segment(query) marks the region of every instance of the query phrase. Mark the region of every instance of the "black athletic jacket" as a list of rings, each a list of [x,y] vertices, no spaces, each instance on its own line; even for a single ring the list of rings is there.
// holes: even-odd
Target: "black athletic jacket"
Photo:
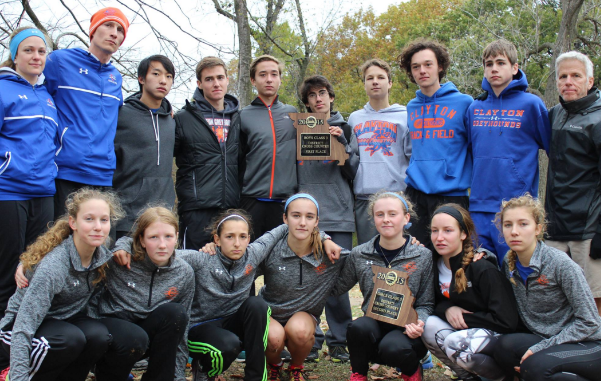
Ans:
[[[473,313],[463,313],[464,320],[469,328],[486,328],[498,333],[510,333],[515,332],[519,324],[519,317],[516,302],[509,282],[502,272],[498,270],[496,257],[490,254],[486,257],[467,266],[465,272],[468,282],[467,290],[460,294],[455,289],[455,273],[462,266],[463,254],[450,258],[452,277],[449,289],[450,299],[443,296],[439,284],[437,263],[440,256],[434,253],[433,266],[435,297],[435,304],[434,314],[446,322],[445,311],[452,306],[458,306]]]
[[[240,197],[239,166],[240,113],[238,109],[238,100],[229,94],[225,95],[225,110],[213,112],[217,114],[229,114],[231,122],[224,150],[202,113],[206,110],[211,111],[211,106],[205,99],[202,93],[198,88],[194,94],[192,102],[186,101],[186,105],[175,115],[176,131],[174,154],[178,168],[176,176],[176,192],[178,199],[178,208],[180,212],[197,209],[216,208],[226,209],[238,206]]]
[[[560,97],[560,103],[550,110],[549,115],[552,126],[552,135],[547,183],[546,204],[547,215],[550,222],[547,231],[549,240],[567,241],[591,239],[599,229],[599,220],[601,209],[601,92],[593,87],[585,97],[571,102],[565,102]]]

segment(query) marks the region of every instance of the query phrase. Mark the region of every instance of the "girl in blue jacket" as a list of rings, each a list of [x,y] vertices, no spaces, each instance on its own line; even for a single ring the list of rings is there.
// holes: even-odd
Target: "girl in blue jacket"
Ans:
[[[8,300],[15,290],[15,283],[12,276],[18,264],[19,256],[45,229],[47,224],[52,221],[54,212],[53,199],[55,192],[54,180],[57,174],[57,168],[54,162],[55,140],[57,133],[57,112],[52,98],[39,81],[39,76],[45,67],[47,47],[44,33],[32,27],[21,27],[12,32],[10,43],[10,58],[0,66],[0,213],[3,217],[0,221],[0,299],[0,317],[4,315]]]

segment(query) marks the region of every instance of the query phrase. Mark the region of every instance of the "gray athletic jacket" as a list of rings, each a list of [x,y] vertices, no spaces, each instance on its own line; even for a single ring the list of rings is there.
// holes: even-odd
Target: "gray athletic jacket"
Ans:
[[[297,186],[296,159],[296,130],[288,114],[298,112],[293,106],[284,104],[275,99],[272,105],[266,105],[258,96],[251,104],[242,109],[240,139],[242,158],[240,172],[243,177],[241,196],[245,197],[283,199],[296,192]]]
[[[434,307],[434,289],[432,279],[432,253],[424,247],[411,244],[411,236],[409,236],[406,248],[391,263],[393,269],[403,271],[409,274],[407,283],[415,299],[413,307],[418,315],[418,319],[424,322],[432,314]],[[358,281],[364,300],[361,307],[365,314],[374,287],[372,265],[387,267],[380,254],[376,252],[374,245],[375,240],[379,238],[379,234],[369,241],[354,248],[346,259],[333,293],[339,295],[349,291]]]
[[[28,271],[26,275],[29,280],[29,287],[20,289],[10,298],[4,318],[0,321],[0,325],[3,329],[13,323],[12,332],[10,360],[11,365],[10,380],[23,381],[29,380],[31,343],[33,336],[45,318],[50,317],[59,320],[67,319],[85,310],[89,300],[95,288],[93,282],[98,276],[97,269],[112,258],[111,254],[106,248],[101,246],[96,250],[89,268],[84,268],[81,263],[81,259],[73,242],[73,238],[70,236],[49,253],[37,264],[32,272]]]
[[[339,112],[333,112],[327,123],[332,126],[339,126],[344,132],[337,140],[344,145],[349,157],[343,166],[339,166],[337,161],[323,161],[309,160],[299,161],[297,165],[299,187],[299,191],[308,193],[316,198],[320,206],[320,218],[319,225],[320,229],[330,232],[351,232],[355,231],[354,208],[354,199],[351,188],[351,184],[355,177],[359,164],[359,152],[356,137],[351,128],[344,120]],[[351,140],[347,142],[347,136]]]
[[[534,271],[527,278],[527,287],[517,271],[509,272],[508,262],[509,256],[505,256],[503,270],[508,279],[515,278],[516,284],[512,286],[517,302],[519,314],[525,324],[530,331],[545,339],[529,348],[534,353],[558,344],[601,340],[601,318],[598,313],[591,291],[587,283],[582,269],[563,252],[548,246],[544,242],[539,242],[530,261],[530,266]]]

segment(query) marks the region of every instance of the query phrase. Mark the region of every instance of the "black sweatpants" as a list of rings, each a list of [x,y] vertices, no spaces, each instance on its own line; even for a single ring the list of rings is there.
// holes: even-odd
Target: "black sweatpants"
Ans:
[[[251,238],[251,242],[265,233],[283,224],[283,216],[285,203],[274,201],[260,201],[255,198],[249,197],[241,197],[241,208],[251,215],[253,231]]]
[[[369,362],[372,362],[399,368],[403,374],[412,375],[417,371],[420,359],[428,352],[420,337],[412,339],[403,333],[404,328],[375,320],[369,317],[363,316],[352,322],[347,331],[347,342],[352,370],[366,377],[369,367]]]
[[[98,381],[126,381],[135,362],[148,356],[148,368],[142,377],[143,381],[155,381],[174,380],[177,349],[183,339],[189,318],[185,307],[177,303],[167,303],[158,307],[145,319],[133,322],[111,317],[100,320],[106,326],[113,337],[113,342],[104,357],[97,363],[95,375]]]
[[[433,247],[431,240],[430,226],[432,215],[438,206],[448,203],[454,203],[458,204],[469,211],[469,196],[446,196],[435,194],[428,194],[408,186],[405,193],[409,199],[413,204],[415,213],[418,217],[415,219],[411,219],[412,226],[408,230],[411,235],[415,237],[426,247],[432,251]]]
[[[97,320],[88,317],[84,315],[77,315],[65,320],[58,320],[51,318],[45,318],[36,332],[32,341],[32,350],[30,354],[31,361],[30,365],[31,369],[30,376],[32,381],[50,381],[54,380],[81,381],[86,380],[89,371],[98,360],[107,350],[111,341],[111,337],[106,327]],[[10,339],[12,326],[2,331],[2,348],[6,356],[10,356],[10,344],[6,344]]]
[[[53,221],[54,211],[53,196],[17,201],[0,201],[0,314],[0,318],[4,316],[8,301],[15,291],[16,287],[14,276],[16,268],[19,262],[19,257],[25,250],[28,245],[34,242],[37,237],[46,231],[48,224]]]
[[[270,309],[261,297],[251,296],[241,305],[237,312],[224,318],[210,321],[193,326],[190,330],[188,336],[188,347],[190,356],[194,359],[199,361],[204,371],[208,373],[208,377],[215,377],[228,369],[241,350],[246,350],[246,363],[244,380],[249,381],[265,380],[267,376],[265,354],[267,340]]]
[[[210,208],[206,209],[200,209],[178,212],[180,225],[179,237],[181,241],[181,248],[189,250],[199,250],[206,244],[213,241],[213,238],[210,233],[210,226],[216,216],[223,211],[223,209],[215,208]]]
[[[528,350],[532,346],[543,340],[540,336],[527,333],[502,334],[495,348],[494,356],[496,361],[507,374],[509,380],[515,374],[514,367],[520,367],[519,375],[523,381],[588,381],[599,380],[601,373],[601,341],[591,341],[575,343],[567,343],[553,346],[529,356],[520,366],[521,358]]]
[[[54,197],[54,219],[57,219],[66,213],[66,205],[65,205],[68,195],[82,188],[87,187],[97,189],[103,191],[108,191],[114,188],[107,186],[96,186],[60,179],[55,179],[56,193]]]

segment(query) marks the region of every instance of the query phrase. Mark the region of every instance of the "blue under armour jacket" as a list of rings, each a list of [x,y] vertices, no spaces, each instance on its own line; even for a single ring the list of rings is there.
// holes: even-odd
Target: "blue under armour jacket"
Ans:
[[[121,89],[122,78],[119,72],[111,63],[103,64],[90,53],[81,48],[56,50],[48,56],[44,73],[48,90],[55,99],[59,117],[59,138],[56,159],[59,170],[57,178],[97,186],[111,186],[116,163],[113,141],[115,137],[119,107],[124,103]]]
[[[57,174],[57,168],[54,162],[55,142],[57,134],[58,123],[57,111],[52,98],[43,85],[32,85],[13,70],[9,68],[0,68],[0,200],[26,200],[38,197],[49,197],[55,195],[55,187],[54,180]]]
[[[447,196],[468,196],[467,189],[471,186],[472,164],[471,154],[468,150],[468,138],[464,118],[467,109],[473,101],[471,96],[460,93],[452,82],[447,82],[438,89],[432,97],[428,97],[418,90],[414,99],[407,104],[408,124],[412,142],[412,156],[406,172],[406,185],[425,193]]]
[[[507,87],[497,97],[486,78],[483,79],[482,88],[489,93],[484,100],[476,99],[469,108],[466,117],[472,148],[474,164],[470,197],[470,211],[494,213],[499,211],[502,200],[508,200],[528,192],[535,198],[538,193],[539,172],[538,165],[538,149],[549,151],[551,128],[546,107],[540,98],[526,91],[528,84],[525,74],[519,70]]]

